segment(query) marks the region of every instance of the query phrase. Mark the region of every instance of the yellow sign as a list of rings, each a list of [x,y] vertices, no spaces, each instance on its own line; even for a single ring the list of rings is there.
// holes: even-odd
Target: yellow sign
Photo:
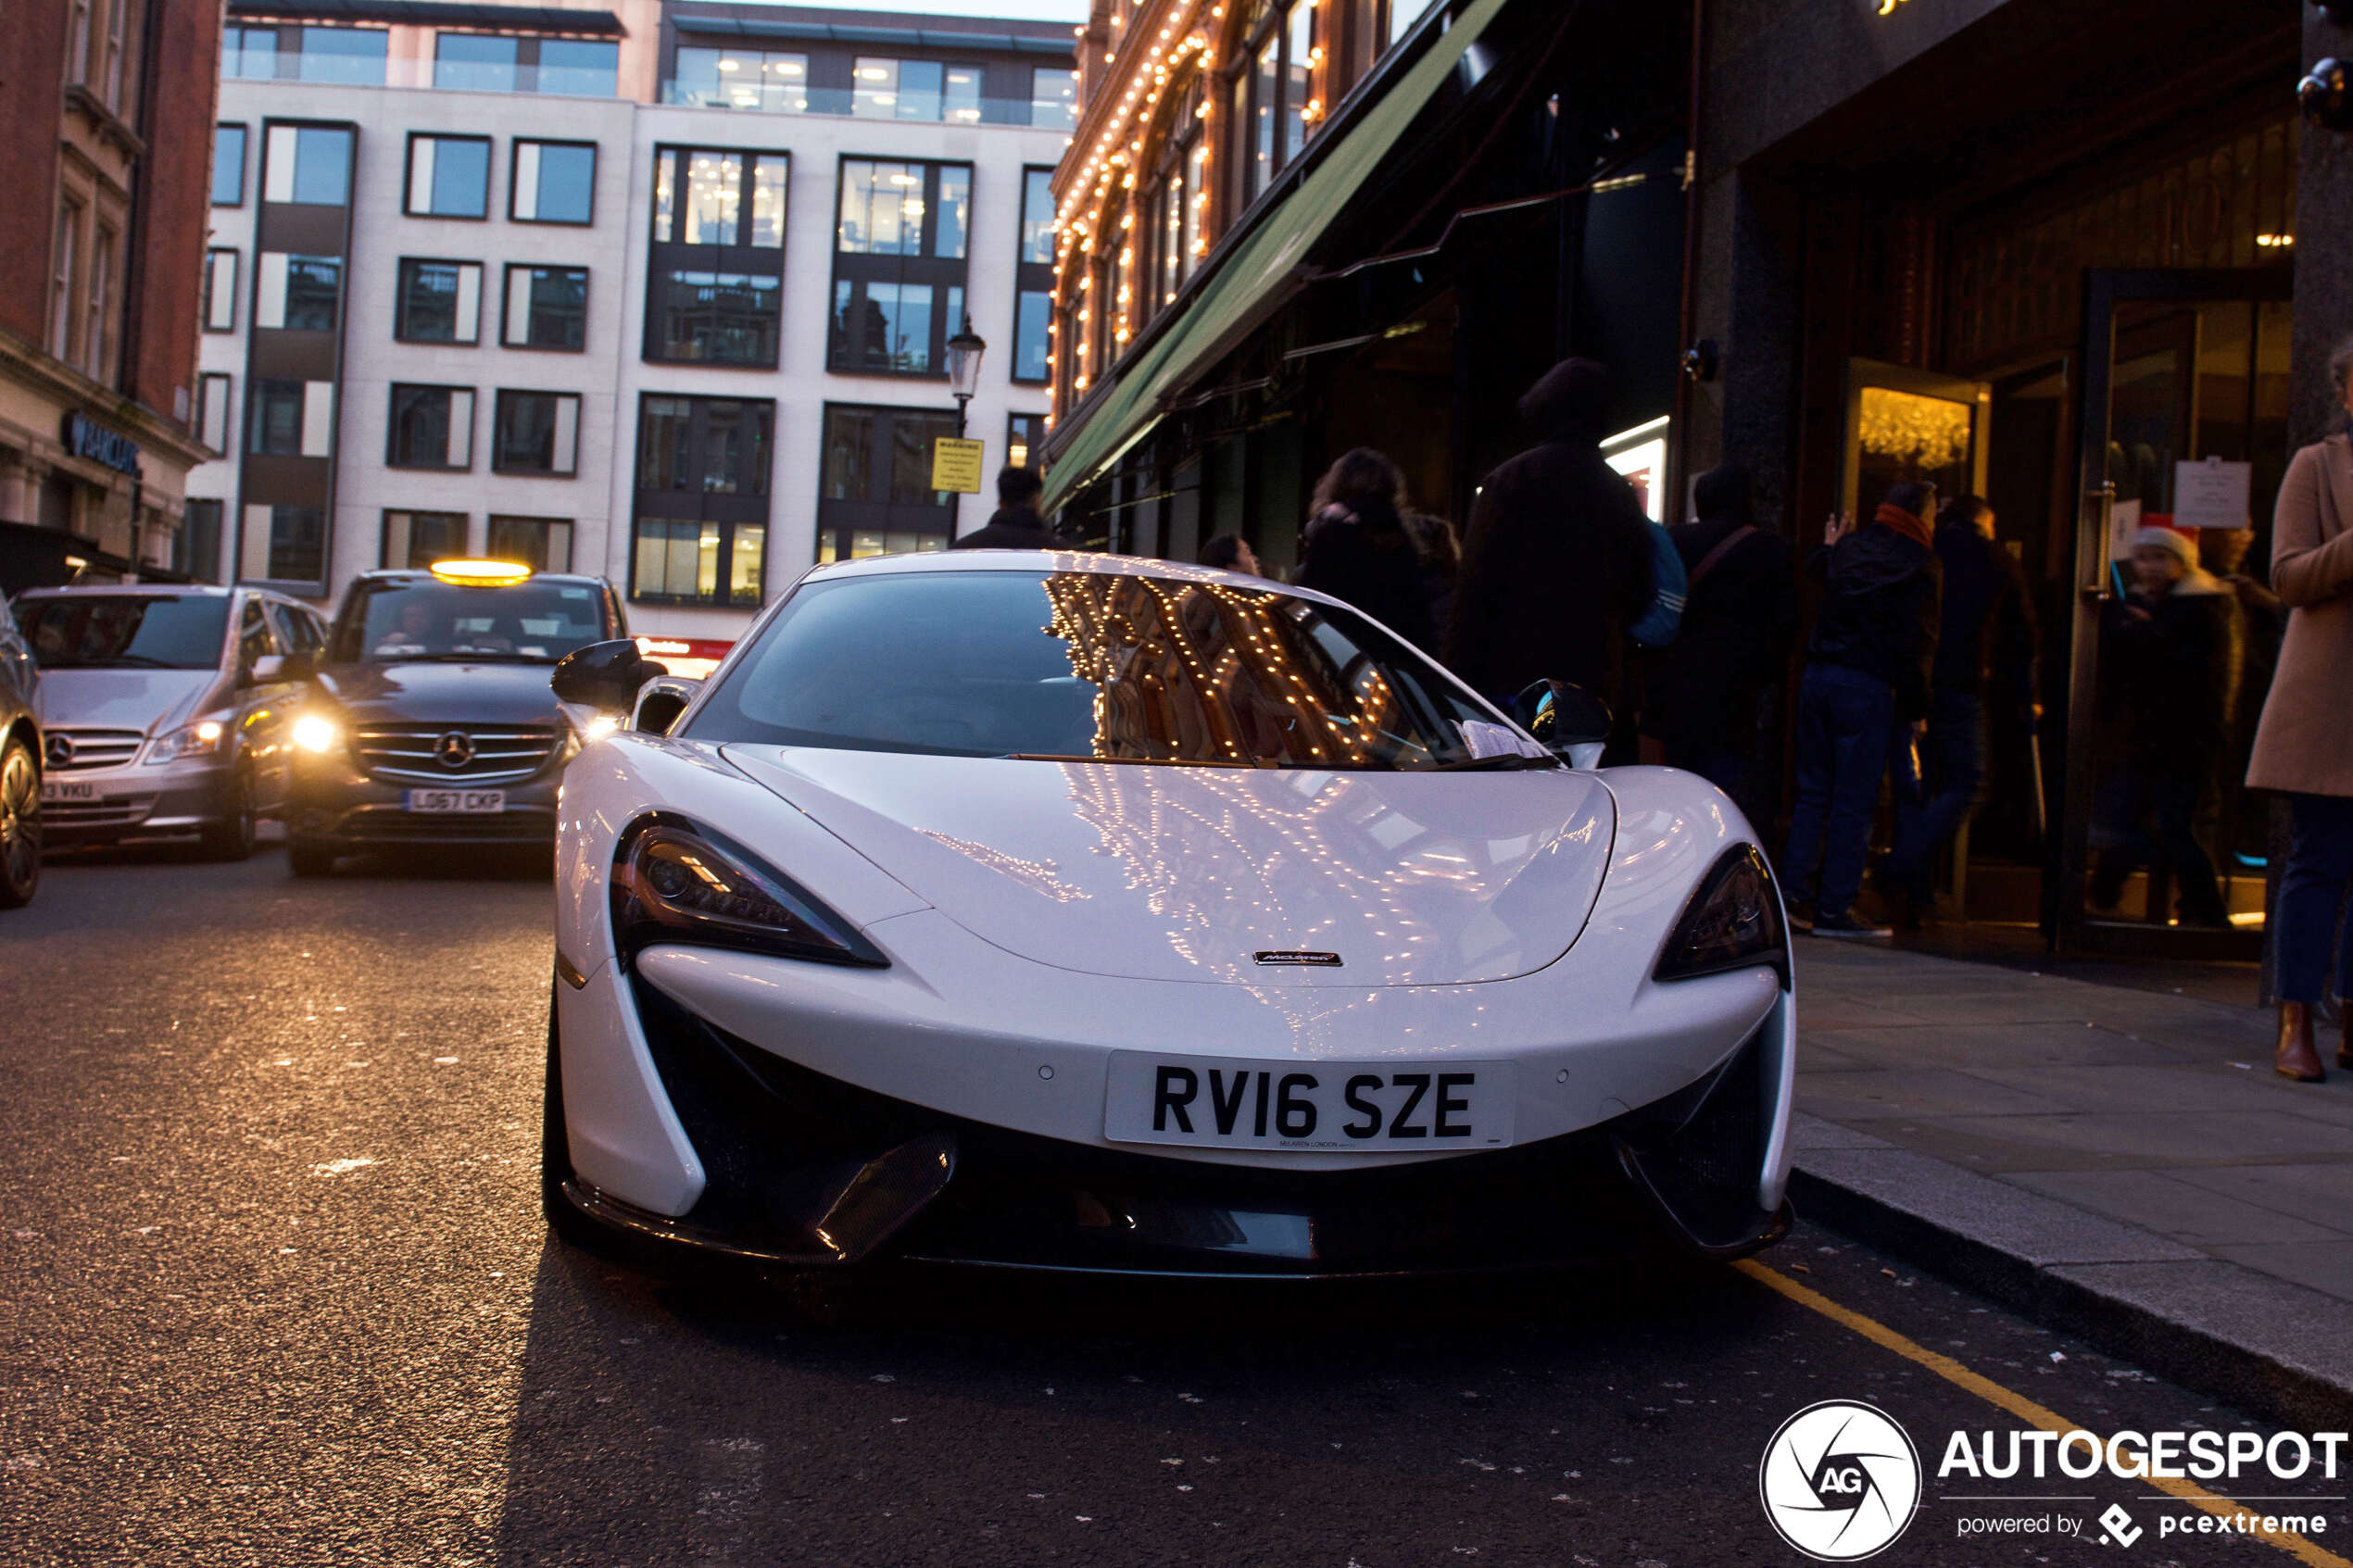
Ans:
[[[974,494],[981,493],[986,445],[983,441],[947,437],[936,439],[933,455],[932,487],[935,491]]]

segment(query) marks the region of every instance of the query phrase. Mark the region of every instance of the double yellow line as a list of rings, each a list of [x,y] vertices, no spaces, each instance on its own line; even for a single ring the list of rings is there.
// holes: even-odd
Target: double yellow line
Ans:
[[[1731,1266],[1779,1294],[1921,1367],[2035,1427],[2057,1434],[2081,1429],[2082,1424],[2065,1420],[2053,1411],[1891,1329],[1751,1259],[1737,1261]],[[2183,1479],[2144,1477],[2142,1483],[2224,1519],[2247,1518],[2246,1538],[2266,1542],[2313,1568],[2353,1568],[2353,1562],[2322,1549],[2300,1535],[2266,1533],[2259,1527],[2260,1514]]]

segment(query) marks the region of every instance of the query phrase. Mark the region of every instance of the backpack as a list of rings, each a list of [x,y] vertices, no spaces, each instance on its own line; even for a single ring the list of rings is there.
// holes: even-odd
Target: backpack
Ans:
[[[1652,648],[1664,647],[1673,641],[1679,630],[1689,587],[1685,565],[1667,529],[1657,521],[1645,521],[1646,533],[1650,548],[1654,595],[1648,608],[1629,628],[1629,634],[1640,645]]]

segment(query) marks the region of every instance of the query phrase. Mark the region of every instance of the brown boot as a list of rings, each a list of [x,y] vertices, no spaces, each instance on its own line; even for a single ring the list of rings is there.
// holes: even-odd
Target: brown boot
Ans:
[[[2280,1006],[2278,1042],[2275,1050],[2275,1072],[2301,1084],[2324,1082],[2325,1074],[2315,1043],[2310,1004],[2284,1000]]]

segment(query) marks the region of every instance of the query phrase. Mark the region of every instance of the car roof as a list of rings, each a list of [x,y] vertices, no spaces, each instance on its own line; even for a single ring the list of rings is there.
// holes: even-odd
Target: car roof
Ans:
[[[610,586],[606,579],[593,574],[535,572],[513,583],[454,583],[450,585],[472,587],[497,588],[518,586],[532,583],[549,582],[574,585]],[[353,586],[364,583],[413,581],[447,582],[427,569],[379,569],[358,574],[352,581]]]
[[[220,585],[195,583],[181,584],[170,583],[101,584],[91,583],[36,587],[22,590],[17,596],[19,600],[39,597],[97,596],[194,596],[228,597],[238,590]]]
[[[974,571],[1071,572],[1146,577],[1196,583],[1216,583],[1263,590],[1272,589],[1300,598],[1337,604],[1344,603],[1315,591],[1239,572],[1171,560],[1088,550],[969,549],[901,554],[821,564],[812,569],[803,581],[851,577]]]

